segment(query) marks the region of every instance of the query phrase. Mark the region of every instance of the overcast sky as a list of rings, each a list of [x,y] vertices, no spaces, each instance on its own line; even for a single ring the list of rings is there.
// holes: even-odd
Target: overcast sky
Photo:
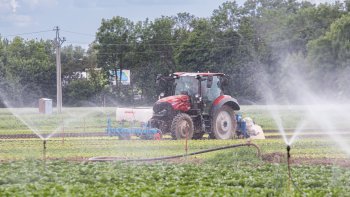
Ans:
[[[220,6],[225,0],[0,0],[0,36],[11,39],[15,35],[20,35],[21,37],[30,39],[34,38],[51,39],[55,37],[55,33],[52,31],[55,26],[59,26],[61,30],[61,36],[67,38],[65,44],[81,45],[85,47],[92,42],[103,18],[108,19],[114,16],[120,16],[128,18],[134,21],[145,20],[146,18],[153,19],[162,16],[170,16],[180,12],[188,12],[198,17],[208,17],[212,15],[212,11]],[[244,0],[237,0],[238,4],[243,4]],[[37,33],[29,33],[31,32],[39,32]]]

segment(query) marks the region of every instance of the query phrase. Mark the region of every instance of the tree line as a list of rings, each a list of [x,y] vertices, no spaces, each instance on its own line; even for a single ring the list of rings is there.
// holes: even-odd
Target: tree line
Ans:
[[[227,1],[212,11],[212,16],[205,18],[197,17],[189,13],[179,13],[174,16],[164,16],[151,20],[147,19],[135,22],[123,17],[117,16],[110,19],[102,19],[101,24],[96,33],[95,41],[86,50],[79,46],[63,46],[61,54],[62,60],[63,104],[69,106],[93,105],[143,104],[155,102],[157,95],[155,79],[157,74],[167,74],[178,71],[195,72],[222,72],[230,76],[230,82],[226,92],[244,103],[254,103],[262,100],[261,88],[259,84],[263,78],[268,80],[269,88],[283,97],[288,96],[286,76],[296,69],[305,77],[315,90],[327,94],[329,89],[338,97],[348,97],[350,93],[348,86],[350,69],[350,1],[320,4],[313,4],[307,1],[285,0],[248,0],[241,6],[234,1]],[[10,40],[0,37],[0,78],[2,105],[8,101],[24,106],[37,105],[37,99],[43,97],[56,98],[56,77],[55,52],[51,40],[25,40],[19,36]],[[111,72],[119,69],[131,69],[131,84],[126,86],[119,83],[110,85]],[[88,70],[89,78],[81,78],[81,72]],[[139,95],[142,99],[134,100],[135,95]]]

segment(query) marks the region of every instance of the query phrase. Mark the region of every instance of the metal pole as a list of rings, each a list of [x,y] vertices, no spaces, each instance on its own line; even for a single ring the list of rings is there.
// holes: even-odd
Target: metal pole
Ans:
[[[54,30],[56,31],[56,37],[54,41],[54,44],[56,48],[56,65],[57,91],[57,113],[61,113],[62,109],[62,93],[61,70],[61,55],[60,57],[61,50],[61,46],[62,44],[65,40],[65,38],[61,39],[59,36],[59,28],[57,25]]]
[[[61,70],[60,53],[60,45],[57,45],[56,48],[56,65],[57,81],[57,112],[60,113],[61,113],[62,103],[61,81]]]

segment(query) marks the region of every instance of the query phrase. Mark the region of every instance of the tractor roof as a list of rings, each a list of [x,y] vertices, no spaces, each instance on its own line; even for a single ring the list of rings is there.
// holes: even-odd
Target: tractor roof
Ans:
[[[181,76],[192,76],[194,77],[199,75],[200,76],[223,76],[226,74],[220,73],[209,73],[211,72],[205,73],[201,73],[197,72],[199,73],[189,72],[175,72],[174,75]]]

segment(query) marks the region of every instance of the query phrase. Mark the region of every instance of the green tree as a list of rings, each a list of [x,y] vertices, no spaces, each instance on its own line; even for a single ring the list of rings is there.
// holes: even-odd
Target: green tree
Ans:
[[[6,59],[3,63],[5,68],[3,80],[7,89],[8,100],[11,101],[17,105],[37,105],[37,100],[41,97],[52,97],[53,93],[55,90],[53,85],[55,82],[55,77],[54,66],[51,52],[52,47],[50,42],[41,40],[37,41],[33,40],[25,41],[22,38],[16,37],[6,47]]]
[[[154,101],[156,93],[156,88],[155,79],[157,74],[168,74],[177,71],[174,55],[174,52],[177,46],[177,39],[181,39],[181,37],[184,32],[180,32],[176,30],[178,24],[182,29],[186,25],[184,21],[186,16],[184,15],[180,24],[176,23],[175,18],[171,17],[163,17],[155,19],[154,22],[145,21],[137,23],[137,43],[134,56],[135,64],[134,73],[132,78],[136,86],[140,88],[142,96],[146,98],[147,101]]]
[[[309,52],[309,58],[313,61],[315,65],[317,65],[323,69],[331,69],[348,67],[350,64],[350,15],[348,14],[335,21],[331,26],[329,31],[324,35],[315,40],[311,41],[308,46]]]
[[[320,91],[324,93],[333,95],[334,97],[347,98],[350,96],[349,80],[350,70],[350,22],[350,15],[348,14],[343,16],[334,22],[332,24],[329,30],[325,35],[320,37],[317,39],[310,42],[308,46],[309,53],[308,57],[312,65],[311,70],[311,75],[314,80],[314,86]],[[318,79],[322,79],[322,84]]]
[[[109,20],[103,19],[101,24],[96,35],[96,42],[94,46],[96,47],[97,53],[98,66],[105,69],[108,75],[110,70],[115,70],[118,66],[121,70],[127,67],[127,60],[126,58],[128,54],[132,49],[133,41],[133,34],[134,24],[128,19],[122,17],[116,16]]]
[[[81,106],[87,103],[92,103],[99,104],[103,103],[103,98],[105,89],[108,82],[104,76],[103,72],[96,68],[91,68],[93,69],[88,69],[87,79],[83,78],[77,79],[69,83],[65,89],[66,98],[66,102],[71,105]]]
[[[211,71],[212,67],[212,50],[214,46],[213,37],[214,33],[210,21],[204,18],[198,18],[193,20],[191,25],[193,29],[188,36],[187,39],[182,42],[176,52],[175,57],[179,66],[179,70],[186,71],[195,71],[193,72],[199,71],[204,72]]]
[[[71,45],[67,46],[64,46],[61,51],[61,59],[62,71],[62,75],[64,79],[64,83],[68,83],[71,81],[80,77],[78,73],[84,71],[85,71],[85,69],[90,67],[88,64],[85,54],[85,50],[82,47],[78,46],[74,47]]]

